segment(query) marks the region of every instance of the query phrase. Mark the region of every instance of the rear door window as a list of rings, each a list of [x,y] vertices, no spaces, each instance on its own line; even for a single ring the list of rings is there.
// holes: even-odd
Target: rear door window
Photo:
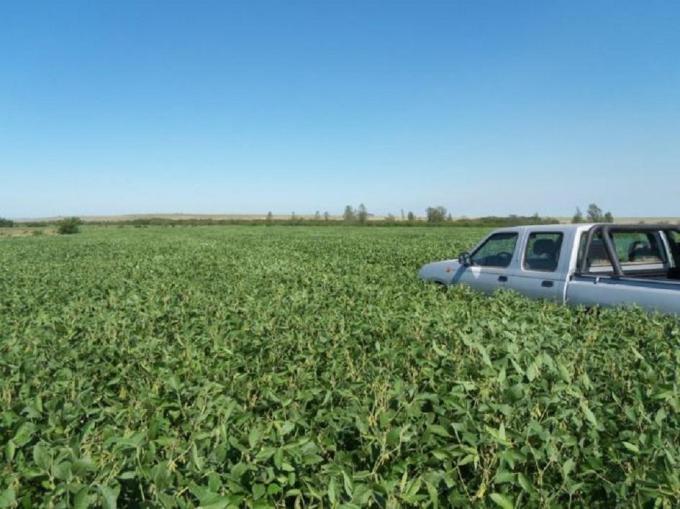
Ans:
[[[609,234],[616,257],[624,274],[628,271],[632,273],[663,270],[667,265],[667,258],[664,245],[658,232],[652,231],[643,231],[628,230],[624,231],[613,231]],[[586,271],[592,273],[610,274],[614,272],[602,234],[600,231],[593,237],[591,246],[587,254]],[[579,252],[579,267],[581,267],[581,261],[585,255],[587,233],[582,234]]]
[[[665,258],[662,244],[658,233],[652,232],[648,232],[622,231],[618,232],[614,231],[611,236],[618,259],[622,266],[633,268],[637,266],[664,264]]]
[[[494,234],[490,237],[472,254],[471,258],[474,265],[485,267],[499,267],[503,268],[509,266],[515,250],[518,236],[517,232],[506,232]]]
[[[563,237],[562,233],[548,232],[534,232],[529,235],[526,247],[524,258],[524,266],[525,270],[553,272],[557,269],[559,261]]]

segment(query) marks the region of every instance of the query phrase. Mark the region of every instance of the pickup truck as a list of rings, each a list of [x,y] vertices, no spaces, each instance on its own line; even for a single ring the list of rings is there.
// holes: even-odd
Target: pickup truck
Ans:
[[[471,251],[460,254],[457,260],[447,260],[426,264],[418,271],[421,279],[446,285],[464,284],[488,294],[500,288],[510,289],[532,298],[541,298],[577,306],[636,306],[652,311],[680,314],[680,225],[650,225],[576,224],[572,225],[548,225],[512,227],[495,230],[485,238]]]

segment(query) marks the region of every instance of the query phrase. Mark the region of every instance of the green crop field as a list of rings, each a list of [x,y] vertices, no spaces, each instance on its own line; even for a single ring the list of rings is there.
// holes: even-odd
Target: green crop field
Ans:
[[[581,311],[501,293],[489,299],[464,288],[442,289],[417,281],[416,270],[427,261],[449,257],[474,244],[486,230],[437,228],[215,226],[211,227],[86,227],[81,235],[0,238],[0,507],[382,507],[677,507],[680,502],[680,369],[680,320],[632,310]]]

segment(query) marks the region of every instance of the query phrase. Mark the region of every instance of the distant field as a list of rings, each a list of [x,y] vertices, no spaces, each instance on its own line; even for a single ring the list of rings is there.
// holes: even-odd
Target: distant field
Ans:
[[[178,213],[174,214],[140,214],[97,216],[82,216],[81,219],[86,222],[113,222],[130,221],[159,218],[169,220],[262,220],[266,218],[266,214],[191,214]],[[648,223],[667,222],[680,224],[680,216],[676,217],[615,217],[617,223],[636,223],[643,222]],[[17,219],[18,224],[29,222],[55,222],[63,217],[47,217],[45,218]],[[380,221],[385,220],[387,216],[379,215],[370,215],[369,221]],[[292,216],[288,215],[274,215],[273,220],[288,220]],[[314,219],[314,214],[298,214],[297,218]],[[572,217],[558,217],[561,223],[571,223]],[[333,221],[339,221],[343,219],[342,215],[333,215],[328,218]],[[467,218],[465,216],[453,216],[454,220]],[[395,220],[399,220],[400,216],[396,213]]]
[[[0,506],[47,507],[313,507],[597,507],[640,506],[677,507],[680,502],[680,394],[680,322],[675,318],[618,310],[581,311],[503,293],[488,299],[465,288],[443,290],[417,281],[416,270],[427,261],[450,257],[472,246],[487,230],[468,228],[400,228],[244,226],[114,228],[85,226],[81,235],[0,238]]]
[[[158,214],[137,214],[113,215],[81,216],[81,219],[86,222],[117,222],[159,218],[169,220],[257,220],[261,220],[266,218],[266,213],[260,214],[202,214],[176,213],[168,214],[160,213]],[[61,215],[54,217],[32,218],[21,218],[17,220],[19,223],[32,222],[52,222],[63,218]],[[282,220],[290,219],[290,214],[285,215],[274,215],[273,219]],[[314,214],[301,214],[296,217],[308,219],[312,219]],[[333,220],[341,220],[343,216],[329,216]]]

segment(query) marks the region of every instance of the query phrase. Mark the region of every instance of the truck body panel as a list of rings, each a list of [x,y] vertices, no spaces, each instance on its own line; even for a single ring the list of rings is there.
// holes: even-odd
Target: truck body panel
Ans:
[[[650,280],[620,279],[609,277],[573,276],[567,288],[566,303],[573,305],[594,306],[630,306],[634,305],[652,311],[667,313],[680,313],[680,283],[674,283]]]

